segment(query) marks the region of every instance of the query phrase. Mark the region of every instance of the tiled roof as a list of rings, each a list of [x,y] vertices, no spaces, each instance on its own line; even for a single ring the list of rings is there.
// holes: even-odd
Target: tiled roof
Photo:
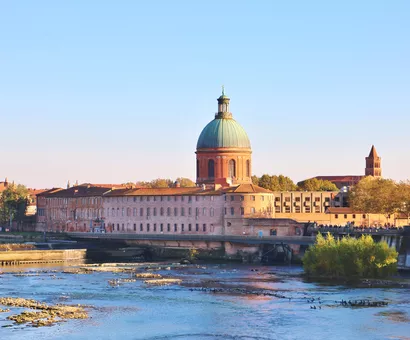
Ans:
[[[358,181],[364,177],[365,176],[355,175],[343,175],[339,176],[319,176],[313,177],[320,180],[327,180],[333,182],[337,182],[335,181],[342,182],[354,182]]]
[[[210,189],[203,190],[202,188],[194,187],[182,187],[178,188],[147,188],[125,189],[116,189],[109,192],[103,196],[161,196],[184,195],[221,195],[223,192]]]
[[[109,191],[113,188],[110,186],[105,187],[89,185],[78,185],[80,186],[75,186],[70,188],[57,191],[46,194],[41,194],[50,198],[55,197],[79,197],[96,196],[100,196]]]
[[[271,193],[273,192],[269,190],[253,184],[241,184],[235,187],[231,187],[224,189],[225,192],[236,193]]]
[[[373,144],[372,146],[368,157],[370,158],[374,158],[375,159],[379,157],[375,148]]]
[[[49,189],[36,194],[36,196],[45,196],[52,193],[56,193],[55,192],[63,190],[62,188],[51,188],[53,189]]]
[[[359,213],[359,214],[362,212],[356,212],[351,209],[353,208],[347,207],[329,207],[326,212],[332,214],[346,214]]]

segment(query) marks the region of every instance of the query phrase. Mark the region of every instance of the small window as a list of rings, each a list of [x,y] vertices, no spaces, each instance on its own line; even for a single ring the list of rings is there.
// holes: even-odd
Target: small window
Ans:
[[[154,224],[153,227],[153,231],[156,232],[157,230],[157,224]]]
[[[241,207],[241,214],[243,217],[244,213],[244,207]]]
[[[224,214],[227,215],[227,208],[225,206],[224,210]]]
[[[142,208],[140,208],[140,216],[143,216],[144,214],[144,209]]]
[[[310,213],[311,212],[311,208],[309,207],[305,207],[305,213]]]
[[[177,224],[174,224],[174,232],[177,232]]]
[[[252,202],[253,201],[257,200],[256,199],[256,198],[253,194],[251,197]]]
[[[181,232],[184,232],[184,224],[181,224]]]
[[[135,232],[137,228],[135,223],[133,226],[134,228],[134,230]]]
[[[183,206],[181,209],[181,216],[185,216],[185,209]]]
[[[252,215],[253,214],[255,213],[255,208],[253,207],[252,206],[250,210]]]
[[[315,197],[315,202],[320,202],[320,197]]]
[[[206,232],[206,224],[203,224],[203,232]]]
[[[290,202],[290,197],[285,197],[285,202]]]
[[[300,202],[300,197],[295,197],[295,202]]]
[[[196,232],[200,231],[199,230],[199,224],[196,224]]]
[[[160,232],[163,232],[163,223],[161,223],[160,226]]]
[[[178,208],[175,207],[174,210],[174,216],[178,216]]]
[[[143,224],[141,222],[140,226],[140,230],[142,233],[143,229]]]
[[[147,216],[150,216],[150,208],[147,208]]]
[[[310,197],[305,197],[305,202],[310,202]]]
[[[364,220],[366,218],[366,214],[363,214],[362,217]]]
[[[155,206],[153,209],[153,216],[157,216],[157,209]]]
[[[234,201],[235,199],[234,195],[231,195],[230,198],[231,201]]]
[[[231,207],[231,215],[234,215],[234,207]]]
[[[344,214],[344,219],[347,219],[347,214]]]
[[[170,224],[168,222],[167,227],[167,231],[170,232],[171,230]]]
[[[150,230],[150,224],[147,224],[147,232],[151,231]]]
[[[338,219],[338,214],[335,214],[335,219]]]
[[[275,202],[280,202],[281,198],[280,200],[280,197],[275,197]]]
[[[188,224],[188,231],[192,231],[192,224]]]

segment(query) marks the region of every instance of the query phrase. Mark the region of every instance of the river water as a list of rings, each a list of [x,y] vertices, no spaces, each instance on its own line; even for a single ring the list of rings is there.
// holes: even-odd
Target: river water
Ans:
[[[10,272],[0,274],[0,296],[31,298],[48,303],[80,304],[92,306],[88,309],[90,318],[85,320],[71,320],[49,327],[36,328],[22,325],[15,325],[5,317],[20,312],[22,308],[14,308],[8,313],[0,313],[0,339],[153,339],[186,339],[191,340],[228,339],[373,339],[410,339],[410,290],[406,288],[357,288],[323,285],[305,282],[299,275],[303,270],[299,267],[291,267],[203,264],[167,268],[168,265],[162,265],[162,269],[154,272],[167,277],[183,279],[181,285],[159,286],[149,286],[141,280],[112,286],[107,282],[112,279],[131,278],[131,273],[98,272],[89,274],[62,274],[63,267],[17,268],[13,270],[25,271],[28,275],[23,276]],[[382,307],[350,307],[339,305],[341,300],[368,299],[372,301],[386,301],[389,305]],[[2,271],[11,271],[8,267]]]

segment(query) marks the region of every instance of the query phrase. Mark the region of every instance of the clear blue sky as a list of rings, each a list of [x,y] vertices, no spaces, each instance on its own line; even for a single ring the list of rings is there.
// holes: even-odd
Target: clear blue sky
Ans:
[[[0,102],[1,148],[0,175],[32,187],[64,186],[68,178],[72,182],[117,183],[162,177],[171,178],[182,176],[194,179],[196,142],[201,130],[213,117],[222,83],[231,99],[231,110],[235,118],[247,131],[253,147],[253,172],[257,175],[264,173],[289,175],[295,182],[315,175],[364,174],[364,158],[374,143],[382,159],[383,175],[396,180],[410,178],[410,1],[179,1],[0,1]]]

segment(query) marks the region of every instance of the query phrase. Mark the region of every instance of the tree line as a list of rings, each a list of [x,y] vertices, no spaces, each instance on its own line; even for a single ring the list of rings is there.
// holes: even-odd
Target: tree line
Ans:
[[[288,177],[283,175],[271,175],[265,174],[260,177],[256,176],[252,176],[252,183],[266,189],[273,191],[337,191],[339,190],[334,183],[327,180],[322,180],[314,178],[305,180],[300,182],[296,184]]]
[[[0,195],[0,225],[5,225],[12,221],[18,220],[22,220],[24,217],[25,210],[29,200],[29,194],[28,190],[25,186],[20,184],[16,185],[13,183],[8,186]]]

